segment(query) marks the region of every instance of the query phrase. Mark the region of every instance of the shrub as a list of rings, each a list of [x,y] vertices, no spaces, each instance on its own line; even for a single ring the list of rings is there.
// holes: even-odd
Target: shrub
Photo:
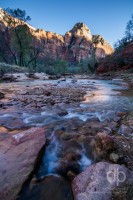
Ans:
[[[68,63],[66,61],[58,59],[54,59],[48,58],[49,59],[45,59],[43,63],[44,64],[38,64],[36,70],[38,72],[44,72],[50,75],[62,75],[66,73],[67,73],[68,69]]]
[[[0,63],[0,75],[2,76],[6,73],[16,73],[27,72],[27,69],[23,67],[20,67],[16,65],[11,65],[4,63]]]

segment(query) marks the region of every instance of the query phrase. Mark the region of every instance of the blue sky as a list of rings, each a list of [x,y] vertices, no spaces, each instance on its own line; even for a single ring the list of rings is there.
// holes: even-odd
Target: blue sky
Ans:
[[[113,45],[116,41],[122,37],[124,32],[127,21],[130,19],[133,12],[133,0],[75,0],[0,0],[0,7],[5,8],[9,7],[12,8],[18,8],[26,10],[27,14],[32,18],[30,24],[37,28],[41,28],[43,29],[61,34],[64,34],[73,27],[75,23],[80,22],[84,22],[91,30],[92,34],[100,34],[108,41]]]

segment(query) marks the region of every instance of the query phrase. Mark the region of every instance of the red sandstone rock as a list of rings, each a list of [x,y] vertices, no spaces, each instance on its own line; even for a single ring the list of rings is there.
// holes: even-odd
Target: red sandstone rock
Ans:
[[[34,167],[35,162],[40,151],[44,145],[45,143],[45,138],[44,129],[40,128],[31,128],[27,130],[14,135],[6,135],[5,137],[1,137],[1,133],[0,136],[0,199],[3,200],[13,200],[15,199],[23,184],[25,182],[32,171]]]
[[[72,185],[74,195],[74,199],[77,200],[102,200],[121,199],[132,199],[132,193],[128,192],[127,191],[132,188],[133,182],[133,172],[129,170],[125,167],[120,165],[107,163],[105,162],[100,162],[98,163],[93,165],[89,167],[83,172],[80,174],[73,180]]]
[[[98,35],[92,36],[90,31],[88,27],[84,24],[82,23],[78,23],[69,31],[63,36],[55,33],[50,32],[40,29],[36,29],[28,24],[20,20],[16,19],[15,18],[16,26],[20,25],[26,27],[24,28],[28,27],[29,34],[31,34],[34,38],[35,42],[37,46],[41,46],[43,50],[40,56],[40,58],[46,59],[47,57],[52,58],[57,58],[71,62],[79,61],[82,59],[87,59],[91,57],[94,53],[94,48],[96,47],[96,57],[99,58],[103,58],[107,55],[111,54],[113,52],[113,48],[100,36]],[[8,16],[8,14],[1,9],[0,21],[4,26],[0,26],[1,30],[3,30],[5,26],[5,27],[10,25],[5,21],[4,20],[3,16]],[[94,46],[93,39],[97,37],[97,43],[95,43],[95,47]]]

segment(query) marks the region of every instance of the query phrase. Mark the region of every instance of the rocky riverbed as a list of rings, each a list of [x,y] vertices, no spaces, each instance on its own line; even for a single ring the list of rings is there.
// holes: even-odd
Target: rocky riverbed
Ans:
[[[117,78],[109,80],[101,80],[77,77],[71,78],[61,78],[57,80],[48,80],[45,76],[38,79],[23,79],[17,75],[17,82],[5,83],[0,83],[0,154],[0,186],[0,198],[5,200],[12,199],[37,199],[44,200],[49,199],[62,200],[74,199],[76,200],[101,199],[122,199],[123,190],[118,188],[126,188],[124,195],[124,199],[131,199],[133,194],[132,190],[133,178],[132,172],[133,168],[133,95],[131,83],[123,80],[122,78]],[[110,170],[114,172],[114,181],[109,181],[106,177]],[[118,179],[119,171],[123,172],[124,179]],[[131,194],[129,197],[129,189]]]

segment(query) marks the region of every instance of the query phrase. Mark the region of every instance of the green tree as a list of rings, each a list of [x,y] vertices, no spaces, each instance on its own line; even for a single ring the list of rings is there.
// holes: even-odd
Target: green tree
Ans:
[[[124,37],[120,40],[118,40],[114,45],[114,49],[115,47],[116,52],[121,52],[124,48],[125,46],[129,44],[129,43],[133,41],[133,13],[132,16],[130,20],[128,22],[125,29],[125,33]]]
[[[16,18],[25,22],[27,22],[31,20],[30,16],[27,16],[26,11],[24,10],[18,9],[20,8],[14,9],[12,9],[8,7],[9,8],[4,9],[6,13],[7,12],[9,14],[8,19],[9,19],[9,23],[12,23],[14,26],[16,24],[14,19],[10,19],[12,18],[9,16],[13,16],[11,17]]]
[[[29,47],[30,42],[30,38],[28,34],[28,26],[23,22],[26,22],[30,20],[30,17],[25,14],[27,13],[23,10],[17,9],[12,9],[8,8],[4,10],[8,13],[8,16],[6,13],[5,18],[4,20],[7,22],[8,25],[6,29],[5,32],[5,33],[9,32],[9,28],[8,27],[10,27],[11,40],[9,45],[7,41],[7,43],[14,58],[15,64],[22,66],[25,66],[25,61],[26,49],[30,48]],[[16,21],[16,17],[18,20],[20,21]]]
[[[132,41],[133,39],[133,13],[132,16],[130,20],[128,22],[126,28],[125,35],[128,41]]]
[[[35,71],[37,64],[37,60],[39,56],[43,49],[43,45],[45,45],[42,43],[31,34],[30,29],[27,23],[26,22],[32,19],[26,14],[27,13],[23,10],[17,9],[12,9],[9,8],[5,9],[5,16],[4,20],[6,21],[7,25],[3,37],[4,35],[4,40],[8,51],[12,57],[14,62],[16,65],[28,67],[30,71]],[[6,56],[5,56],[1,59],[5,60]],[[7,36],[8,34],[8,38]]]

